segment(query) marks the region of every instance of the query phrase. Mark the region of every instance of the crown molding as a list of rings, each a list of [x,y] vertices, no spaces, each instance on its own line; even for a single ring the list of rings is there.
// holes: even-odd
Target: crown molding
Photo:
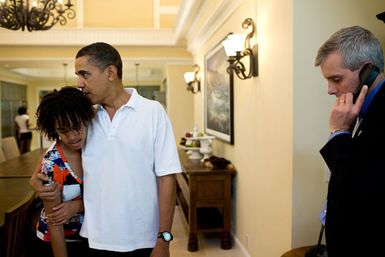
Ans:
[[[103,41],[116,46],[174,46],[176,41],[174,31],[171,29],[92,29],[73,28],[69,29],[53,29],[46,31],[36,31],[32,32],[18,31],[13,31],[1,28],[0,29],[0,45],[26,45],[53,46],[66,45],[73,46],[86,45],[95,42]]]
[[[186,33],[191,24],[194,20],[194,18],[197,14],[198,13],[203,1],[201,0],[183,0],[180,7],[175,25],[175,40],[179,40],[186,36]]]
[[[189,33],[186,34],[187,42],[187,49],[195,55],[196,53],[210,38],[225,22],[244,1],[245,0],[239,0],[235,1],[231,0],[221,0],[218,4],[216,8],[211,12],[212,15],[208,18],[206,20],[203,26],[201,26],[199,30],[195,34]],[[190,25],[190,30],[194,28],[196,23],[202,18],[200,13],[197,13],[193,16],[195,17],[194,22]],[[204,8],[204,6],[201,7]]]

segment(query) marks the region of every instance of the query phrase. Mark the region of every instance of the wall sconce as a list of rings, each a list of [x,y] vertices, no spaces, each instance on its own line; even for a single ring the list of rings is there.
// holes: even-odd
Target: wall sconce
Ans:
[[[242,80],[249,79],[249,78],[258,76],[258,49],[256,44],[251,48],[250,44],[250,40],[253,36],[256,29],[254,21],[250,18],[246,18],[242,24],[242,28],[246,29],[251,26],[251,32],[246,35],[244,34],[229,34],[228,36],[222,43],[225,49],[226,55],[230,58],[228,59],[229,65],[227,71],[230,75],[234,73]],[[248,74],[246,74],[246,65],[241,61],[244,57],[248,57],[249,61],[249,65]]]
[[[188,72],[184,73],[184,77],[185,81],[187,84],[187,90],[192,92],[194,94],[200,92],[200,80],[197,76],[197,75],[200,70],[200,69],[199,65],[196,64],[193,66],[194,70],[193,72]],[[195,90],[194,84],[196,84],[196,88]]]

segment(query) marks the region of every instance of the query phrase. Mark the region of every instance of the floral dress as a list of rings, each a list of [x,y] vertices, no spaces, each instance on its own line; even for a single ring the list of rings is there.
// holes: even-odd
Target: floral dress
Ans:
[[[46,152],[42,161],[41,168],[41,172],[49,177],[51,182],[58,182],[60,186],[62,201],[65,202],[75,200],[82,199],[83,184],[82,179],[76,175],[65,158],[59,145],[56,141]],[[77,214],[69,220],[63,225],[66,241],[72,241],[80,238],[79,233],[84,218],[83,212]],[[37,237],[44,241],[50,241],[50,234],[47,226],[45,211],[43,207],[37,226]]]

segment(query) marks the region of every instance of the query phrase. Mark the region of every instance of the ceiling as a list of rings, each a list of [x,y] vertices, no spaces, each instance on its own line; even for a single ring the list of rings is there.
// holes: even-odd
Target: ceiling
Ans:
[[[202,1],[164,0],[143,0],[137,1],[115,0],[72,0],[77,16],[72,20],[68,20],[65,26],[56,25],[48,31],[12,31],[0,27],[0,74],[5,73],[16,78],[21,77],[26,80],[51,80],[65,78],[74,79],[74,56],[81,47],[90,43],[100,41],[108,42],[116,47],[122,55],[124,80],[137,80],[135,63],[139,63],[138,80],[156,80],[160,81],[168,64],[192,64],[192,55],[186,49],[185,41],[181,33],[182,29],[180,26],[186,26],[186,18],[182,17],[181,9],[188,16]],[[109,13],[114,15],[105,15]]]

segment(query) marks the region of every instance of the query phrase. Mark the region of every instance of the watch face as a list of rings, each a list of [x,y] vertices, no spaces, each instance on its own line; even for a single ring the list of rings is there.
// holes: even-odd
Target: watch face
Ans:
[[[167,241],[167,242],[172,240],[173,238],[172,234],[168,232],[163,232],[162,235],[164,240]]]
[[[170,233],[164,232],[163,235],[164,240],[169,241],[171,241],[172,237]]]

